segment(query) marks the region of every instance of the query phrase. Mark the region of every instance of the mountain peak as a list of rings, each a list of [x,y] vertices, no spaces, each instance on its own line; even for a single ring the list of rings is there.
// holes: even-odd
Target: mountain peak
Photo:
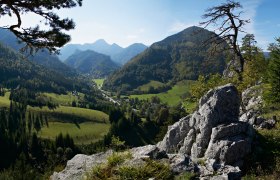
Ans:
[[[141,43],[134,43],[130,45],[126,48],[137,47],[142,47],[147,48],[147,46],[145,44]]]
[[[185,29],[178,33],[186,33],[200,31],[209,31],[203,28],[198,26],[191,26]]]
[[[200,74],[204,75],[220,73],[224,70],[225,64],[225,54],[220,53],[210,57],[209,52],[211,44],[206,46],[202,43],[204,42],[215,34],[215,33],[200,27],[192,26],[176,34],[170,36],[159,42],[156,42],[147,49],[137,56],[136,56],[120,70],[109,76],[104,83],[104,88],[118,90],[125,92],[133,91],[139,87],[148,83],[152,80],[162,82],[160,83],[165,83],[169,82],[176,83],[182,80],[196,80]]]
[[[99,39],[95,41],[94,44],[96,44],[100,45],[100,44],[104,45],[106,45],[104,44],[109,45],[104,39]]]
[[[81,73],[85,75],[90,75],[91,77],[98,78],[102,78],[106,76],[114,71],[118,68],[118,65],[112,61],[110,57],[106,55],[93,51],[95,50],[86,49],[88,50],[81,51],[71,55],[71,56],[66,59],[65,63],[69,66],[77,70]]]

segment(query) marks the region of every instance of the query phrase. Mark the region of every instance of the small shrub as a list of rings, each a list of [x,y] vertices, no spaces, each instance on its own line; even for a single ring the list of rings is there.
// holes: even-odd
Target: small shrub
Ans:
[[[117,174],[120,178],[121,179],[140,179],[138,180],[145,179],[153,178],[158,179],[173,179],[173,175],[168,165],[152,160],[146,159],[144,165],[132,167],[133,166],[123,166],[118,169]]]
[[[113,167],[121,164],[127,159],[131,159],[132,157],[131,153],[125,152],[121,153],[114,153],[110,156],[107,158],[108,164],[108,166]]]
[[[124,149],[125,145],[125,141],[121,141],[119,138],[119,137],[113,135],[112,137],[110,146],[115,150],[117,151],[123,149]]]
[[[205,159],[202,158],[198,160],[197,163],[202,166],[205,166],[206,164]]]
[[[93,168],[91,172],[85,177],[88,179],[96,179],[100,180],[111,179],[117,180],[130,179],[145,180],[151,178],[166,180],[172,179],[174,178],[172,172],[169,167],[169,166],[163,163],[152,160],[147,159],[144,163],[140,165],[130,166],[124,165],[125,160],[132,158],[130,153],[124,152],[126,153],[114,153],[111,156],[107,158],[108,162],[97,166]]]

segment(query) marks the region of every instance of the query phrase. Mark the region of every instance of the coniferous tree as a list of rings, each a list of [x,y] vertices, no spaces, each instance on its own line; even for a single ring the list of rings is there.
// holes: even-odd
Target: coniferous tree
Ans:
[[[42,113],[41,112],[39,118],[40,116],[40,123],[42,127],[44,126],[44,122]]]
[[[37,132],[39,132],[41,128],[40,119],[39,121],[39,116],[36,116],[34,124],[34,127]]]
[[[255,38],[253,34],[248,34],[242,39],[242,43],[241,50],[246,61],[245,62],[243,76],[244,81],[243,84],[245,86],[250,86],[255,85],[257,81],[261,80],[262,76],[263,77],[266,70],[266,65],[265,58],[261,49],[256,46],[257,40],[256,42]],[[246,88],[248,87],[243,87]]]
[[[21,41],[25,42],[28,47],[35,48],[46,48],[52,52],[56,51],[57,49],[65,44],[70,41],[70,36],[62,32],[62,30],[69,30],[74,29],[75,25],[72,19],[64,18],[66,19],[61,19],[58,15],[54,13],[54,10],[58,10],[62,8],[72,8],[78,5],[81,6],[82,4],[82,0],[65,0],[55,1],[51,0],[37,1],[16,0],[10,1],[0,0],[0,7],[1,17],[6,15],[9,16],[13,15],[18,20],[15,22],[11,22],[10,24],[6,24],[1,27],[9,30],[15,34]],[[22,27],[23,21],[22,14],[25,14],[28,13],[39,16],[45,20],[44,24],[48,27],[47,30],[42,30],[38,25],[34,27],[30,27],[26,28]]]
[[[277,38],[275,43],[270,44],[269,49],[271,52],[269,60],[268,76],[268,80],[271,86],[271,88],[269,92],[269,96],[268,98],[271,102],[276,103],[280,103],[280,38]]]
[[[32,124],[32,120],[31,116],[32,118],[31,113],[29,110],[28,117],[28,124],[27,122],[28,130],[29,134],[31,134]]]
[[[47,127],[49,127],[48,118],[45,114],[45,123]]]
[[[43,156],[43,152],[42,147],[36,133],[33,133],[31,141],[31,152],[32,156],[38,159],[41,159]]]

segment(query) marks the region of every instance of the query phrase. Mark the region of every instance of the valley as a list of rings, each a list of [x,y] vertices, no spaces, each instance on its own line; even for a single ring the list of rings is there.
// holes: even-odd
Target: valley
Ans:
[[[65,1],[0,1],[0,145],[0,179],[22,180],[29,179],[73,180],[142,179],[169,180],[190,179],[278,179],[280,174],[280,37],[271,40],[272,35],[279,36],[268,24],[266,35],[260,33],[259,27],[264,27],[264,21],[248,15],[248,6],[261,17],[259,10],[268,11],[258,4],[272,5],[264,1],[256,3],[254,8],[246,2],[227,1],[223,3],[206,1],[201,4],[193,1],[163,2],[126,2],[129,6],[119,2],[101,2],[77,0]],[[31,13],[42,18],[38,25],[25,23],[30,21],[23,17]],[[70,9],[84,5],[85,9],[70,14]],[[69,9],[69,15],[76,15],[70,18],[62,18],[65,13],[59,9]],[[6,21],[1,18],[6,15],[18,21]],[[201,9],[206,4],[210,6],[202,15]],[[278,19],[270,17],[274,24],[279,24]],[[203,18],[197,19],[197,13]],[[77,25],[71,18],[78,21]],[[4,26],[2,22],[9,24]]]

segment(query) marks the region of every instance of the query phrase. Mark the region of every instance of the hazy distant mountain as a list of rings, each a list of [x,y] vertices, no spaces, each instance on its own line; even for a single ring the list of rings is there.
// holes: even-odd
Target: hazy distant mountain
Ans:
[[[113,61],[119,64],[124,64],[132,58],[142,52],[147,48],[144,44],[136,43],[126,48],[123,48],[116,44],[115,43],[111,45],[106,42],[105,40],[101,39],[93,43],[81,44],[71,44],[67,45],[61,49],[59,57],[62,61],[64,61],[70,56],[75,53],[76,50],[80,50],[83,51],[88,50],[92,50],[96,52],[110,56]]]
[[[76,50],[80,50],[83,51],[88,50],[92,50],[96,52],[110,56],[120,53],[120,52],[124,49],[116,44],[111,44],[113,45],[108,44],[105,40],[101,39],[93,43],[79,44],[70,44],[65,46],[61,48],[59,58],[63,61],[67,59],[70,56],[75,53]]]
[[[63,74],[67,76],[75,76],[77,75],[75,71],[67,66],[59,60],[59,59],[56,55],[52,55],[46,50],[42,51],[39,51],[33,55],[31,56],[28,54],[24,54],[29,57],[28,58],[28,59],[37,63],[44,66],[45,67],[54,70]],[[0,43],[9,47],[17,51],[19,51],[23,46],[24,48],[24,43],[20,43],[14,34],[7,30],[0,29]]]
[[[148,47],[143,44],[139,43],[136,43],[131,45],[126,48],[125,48],[119,53],[112,56],[112,60],[118,63],[123,65],[124,64],[126,63],[132,58],[144,51],[144,50]]]
[[[212,73],[222,73],[226,64],[225,59],[225,54],[221,53],[216,53],[215,55],[211,55],[210,50],[215,44],[207,44],[203,43],[211,37],[216,35],[215,33],[202,28],[193,26],[182,31],[150,46],[150,47],[140,54],[135,57],[120,69],[108,77],[104,83],[103,87],[112,91],[131,91],[142,85],[149,83],[152,80],[164,83],[174,83],[186,79],[193,80],[197,79],[200,74],[204,75]],[[226,42],[222,45],[226,47]]]
[[[111,56],[115,54],[120,53],[123,49],[123,48],[116,44],[115,43],[111,45],[106,42],[105,40],[101,39],[99,41],[98,39],[95,43],[91,44],[86,44],[83,46],[87,49],[93,50],[99,53],[100,53]]]
[[[65,60],[66,64],[82,73],[90,76],[96,78],[102,78],[109,75],[111,73],[120,67],[114,62],[113,62],[109,56],[90,50],[82,51],[76,50],[76,52]]]

